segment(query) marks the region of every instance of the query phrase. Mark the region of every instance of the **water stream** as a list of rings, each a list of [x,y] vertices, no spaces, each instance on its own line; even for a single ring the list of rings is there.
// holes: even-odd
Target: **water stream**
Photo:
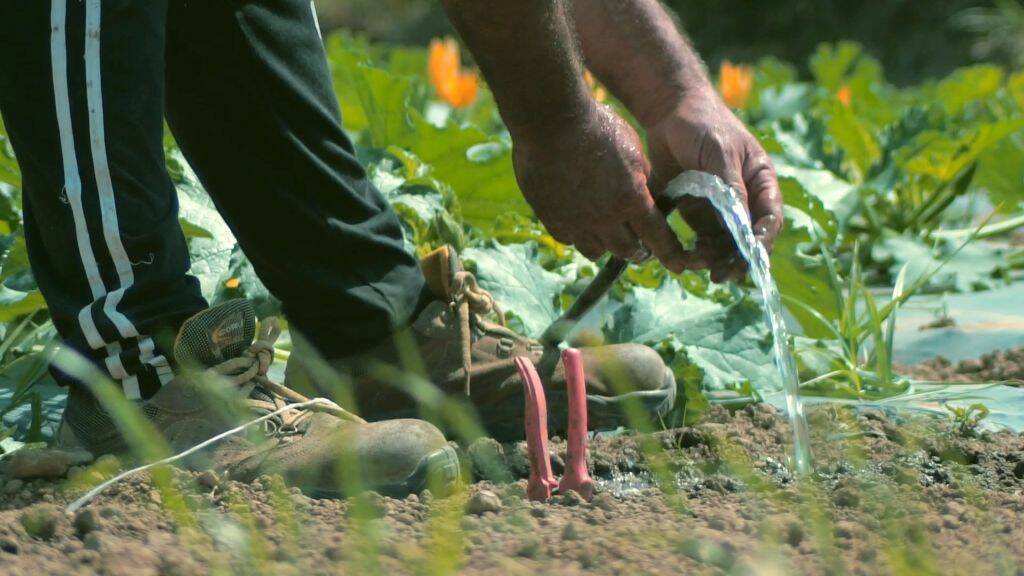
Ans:
[[[692,171],[683,173],[669,184],[665,193],[676,200],[686,195],[707,198],[720,214],[744,258],[749,264],[752,281],[760,290],[765,317],[774,338],[774,359],[782,381],[787,414],[792,427],[793,441],[793,468],[800,474],[808,473],[811,469],[808,427],[799,393],[799,382],[796,364],[790,345],[789,335],[782,314],[782,306],[778,289],[771,275],[769,255],[763,245],[755,239],[747,209],[736,192],[716,176],[702,172]]]

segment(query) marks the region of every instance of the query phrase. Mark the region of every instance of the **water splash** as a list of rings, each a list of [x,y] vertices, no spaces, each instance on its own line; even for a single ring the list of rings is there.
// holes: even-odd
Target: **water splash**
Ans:
[[[761,292],[766,320],[774,338],[774,359],[781,378],[786,399],[787,414],[793,430],[794,448],[794,468],[800,475],[809,472],[811,468],[808,427],[799,395],[799,381],[795,360],[790,347],[789,335],[783,318],[781,301],[777,286],[771,276],[769,255],[763,245],[755,239],[747,209],[735,191],[716,176],[702,172],[693,171],[682,174],[670,183],[665,194],[675,201],[687,195],[708,199],[722,217],[745,260],[749,263],[751,278]]]

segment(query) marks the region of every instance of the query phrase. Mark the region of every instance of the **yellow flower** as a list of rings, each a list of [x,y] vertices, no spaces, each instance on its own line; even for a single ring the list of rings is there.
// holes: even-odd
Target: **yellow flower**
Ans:
[[[475,72],[463,70],[458,46],[453,38],[448,37],[444,39],[436,39],[431,42],[429,50],[428,75],[431,84],[439,97],[454,108],[468,107],[474,103],[477,97],[479,89],[479,79]]]
[[[839,89],[837,93],[837,97],[841,104],[846,107],[850,107],[852,100],[852,91],[848,85],[844,85]]]
[[[748,101],[752,91],[754,78],[753,70],[750,66],[734,65],[730,61],[725,61],[721,64],[719,78],[719,89],[722,96],[727,105],[733,108],[742,108]]]
[[[225,287],[229,289],[237,289],[240,285],[240,278],[229,278],[225,283]]]

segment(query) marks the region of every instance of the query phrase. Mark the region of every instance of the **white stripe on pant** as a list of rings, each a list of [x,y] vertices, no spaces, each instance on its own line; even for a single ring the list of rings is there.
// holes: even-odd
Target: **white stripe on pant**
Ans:
[[[67,0],[51,0],[51,60],[56,108],[65,181],[64,188],[72,210],[79,252],[95,304],[103,300],[101,309],[117,329],[122,338],[137,338],[141,362],[154,367],[162,384],[174,377],[164,356],[154,355],[155,347],[151,337],[140,334],[128,318],[116,309],[124,293],[134,282],[134,273],[120,237],[113,186],[106,151],[100,64],[101,0],[86,0],[85,41],[86,90],[91,148],[99,200],[104,237],[118,276],[119,288],[108,294],[101,277],[89,236],[82,199],[82,186],[74,143],[68,83],[66,31]],[[121,380],[126,397],[138,400],[141,396],[137,375],[128,375],[118,356],[122,349],[119,342],[106,342],[99,332],[92,317],[93,302],[79,312],[79,323],[87,342],[95,349],[105,348],[108,355],[105,362],[112,377]]]

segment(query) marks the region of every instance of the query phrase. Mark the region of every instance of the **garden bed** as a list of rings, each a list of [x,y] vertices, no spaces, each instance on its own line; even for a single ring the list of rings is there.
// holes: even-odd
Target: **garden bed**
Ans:
[[[488,481],[477,465],[471,487],[445,499],[421,493],[399,501],[370,494],[350,501],[312,499],[268,476],[248,485],[219,479],[211,474],[177,474],[189,513],[173,512],[146,477],[136,477],[113,489],[71,518],[61,509],[76,492],[71,481],[0,481],[0,572],[7,574],[73,573],[132,574],[192,574],[226,568],[245,573],[439,573],[450,569],[491,574],[566,573],[634,574],[741,573],[1010,573],[1024,560],[1024,436],[959,429],[941,419],[901,419],[878,412],[819,406],[810,413],[817,472],[810,482],[795,482],[786,465],[787,424],[775,409],[761,404],[732,412],[716,406],[695,426],[648,435],[601,435],[591,443],[591,468],[601,490],[589,504],[569,493],[542,504],[525,500],[525,446],[481,440],[464,452],[467,462],[483,463],[479,455],[499,451],[504,466]],[[552,448],[555,472],[560,472],[565,443],[554,438]],[[76,471],[77,482],[95,472]],[[658,475],[665,490],[652,487]],[[1019,351],[994,358],[1018,358]]]

